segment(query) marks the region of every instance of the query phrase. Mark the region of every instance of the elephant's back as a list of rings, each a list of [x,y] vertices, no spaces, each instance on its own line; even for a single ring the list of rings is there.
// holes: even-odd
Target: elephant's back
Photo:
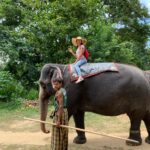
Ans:
[[[142,70],[139,68],[135,66],[130,65],[118,64],[119,73],[121,78],[120,81],[124,82],[125,86],[126,84],[128,88],[130,87],[131,89],[132,87],[134,91],[135,89],[135,93],[137,92],[139,93],[143,93],[138,95],[142,95],[143,98],[143,95],[148,95],[146,96],[150,95],[150,91],[149,84],[147,80],[143,71],[144,70]]]
[[[86,90],[89,85],[91,88],[89,87],[90,91],[89,90],[85,91],[86,98],[84,99],[89,99],[89,104],[95,105],[96,102],[97,104],[98,109],[100,106],[99,112],[100,110],[102,114],[108,113],[109,116],[112,112],[112,116],[113,115],[119,114],[127,112],[127,110],[130,111],[134,109],[149,109],[149,101],[148,99],[150,95],[150,92],[147,80],[146,79],[142,70],[136,67],[128,65],[122,64],[117,64],[119,72],[107,72],[100,74],[97,76],[90,78],[83,84],[85,84],[85,88]]]

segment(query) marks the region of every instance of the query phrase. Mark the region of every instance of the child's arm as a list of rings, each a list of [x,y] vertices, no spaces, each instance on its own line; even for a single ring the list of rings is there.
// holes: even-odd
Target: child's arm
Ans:
[[[77,56],[71,48],[68,49],[71,54],[76,58],[77,58]]]
[[[63,97],[63,93],[61,92],[59,92],[57,96],[57,100],[59,105],[58,108],[58,110],[56,114],[58,118],[57,117],[57,122],[56,123],[58,127],[61,123],[61,120],[63,112],[64,112],[63,107],[64,107],[63,104],[63,100],[64,102]]]

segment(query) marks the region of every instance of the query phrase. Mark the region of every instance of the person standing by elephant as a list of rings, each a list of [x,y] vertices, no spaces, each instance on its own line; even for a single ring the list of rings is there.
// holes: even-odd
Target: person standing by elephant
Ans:
[[[66,90],[63,88],[62,87],[63,82],[62,79],[60,79],[56,78],[52,80],[52,85],[54,90],[56,91],[54,101],[55,112],[53,118],[53,123],[57,124],[55,125],[57,126],[52,126],[51,144],[51,150],[68,150],[68,130],[69,129],[60,127],[60,125],[68,125],[68,116],[67,105],[67,101]]]
[[[84,78],[82,77],[80,68],[82,65],[87,63],[87,60],[84,55],[86,49],[85,47],[86,41],[87,43],[86,39],[83,39],[83,38],[79,36],[75,38],[72,38],[72,44],[77,47],[76,53],[75,54],[71,48],[68,49],[71,54],[76,58],[76,60],[74,64],[74,67],[76,71],[78,76],[79,76],[77,81],[75,82],[78,83],[84,80]]]

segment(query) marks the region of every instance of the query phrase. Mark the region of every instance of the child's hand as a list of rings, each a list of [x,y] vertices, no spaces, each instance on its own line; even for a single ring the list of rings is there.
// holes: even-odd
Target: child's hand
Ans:
[[[61,123],[62,122],[58,121],[56,123],[56,127],[60,127]]]
[[[69,52],[72,53],[73,53],[73,52],[72,48],[68,48]]]

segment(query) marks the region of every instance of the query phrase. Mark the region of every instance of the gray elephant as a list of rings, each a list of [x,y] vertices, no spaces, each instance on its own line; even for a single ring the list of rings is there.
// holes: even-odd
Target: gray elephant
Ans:
[[[70,76],[68,70],[67,65],[51,64],[47,64],[42,67],[41,74],[39,81],[40,85],[39,99],[40,101],[40,119],[44,121],[46,120],[48,108],[48,100],[50,96],[54,94],[51,83],[51,79],[57,75],[63,76],[64,82],[64,86],[67,92],[68,100],[68,108],[69,118],[73,116],[75,123],[76,128],[85,128],[84,119],[84,115],[85,111],[88,111],[108,116],[114,116],[122,114],[127,114],[130,120],[131,125],[128,139],[132,139],[140,142],[138,144],[128,141],[125,142],[129,145],[142,145],[142,140],[140,130],[141,121],[143,120],[145,124],[148,134],[145,140],[146,143],[150,144],[150,85],[148,81],[145,77],[145,73],[140,69],[134,66],[122,64],[117,64],[119,72],[105,72],[89,78],[86,78],[82,83],[76,84],[70,81]],[[82,144],[86,142],[86,137],[84,132],[77,131],[77,137],[74,138],[74,143]],[[41,123],[41,130],[45,133],[49,133],[46,129],[45,124]]]
[[[147,71],[144,71],[145,76],[149,83],[150,83],[150,70],[145,70]]]

